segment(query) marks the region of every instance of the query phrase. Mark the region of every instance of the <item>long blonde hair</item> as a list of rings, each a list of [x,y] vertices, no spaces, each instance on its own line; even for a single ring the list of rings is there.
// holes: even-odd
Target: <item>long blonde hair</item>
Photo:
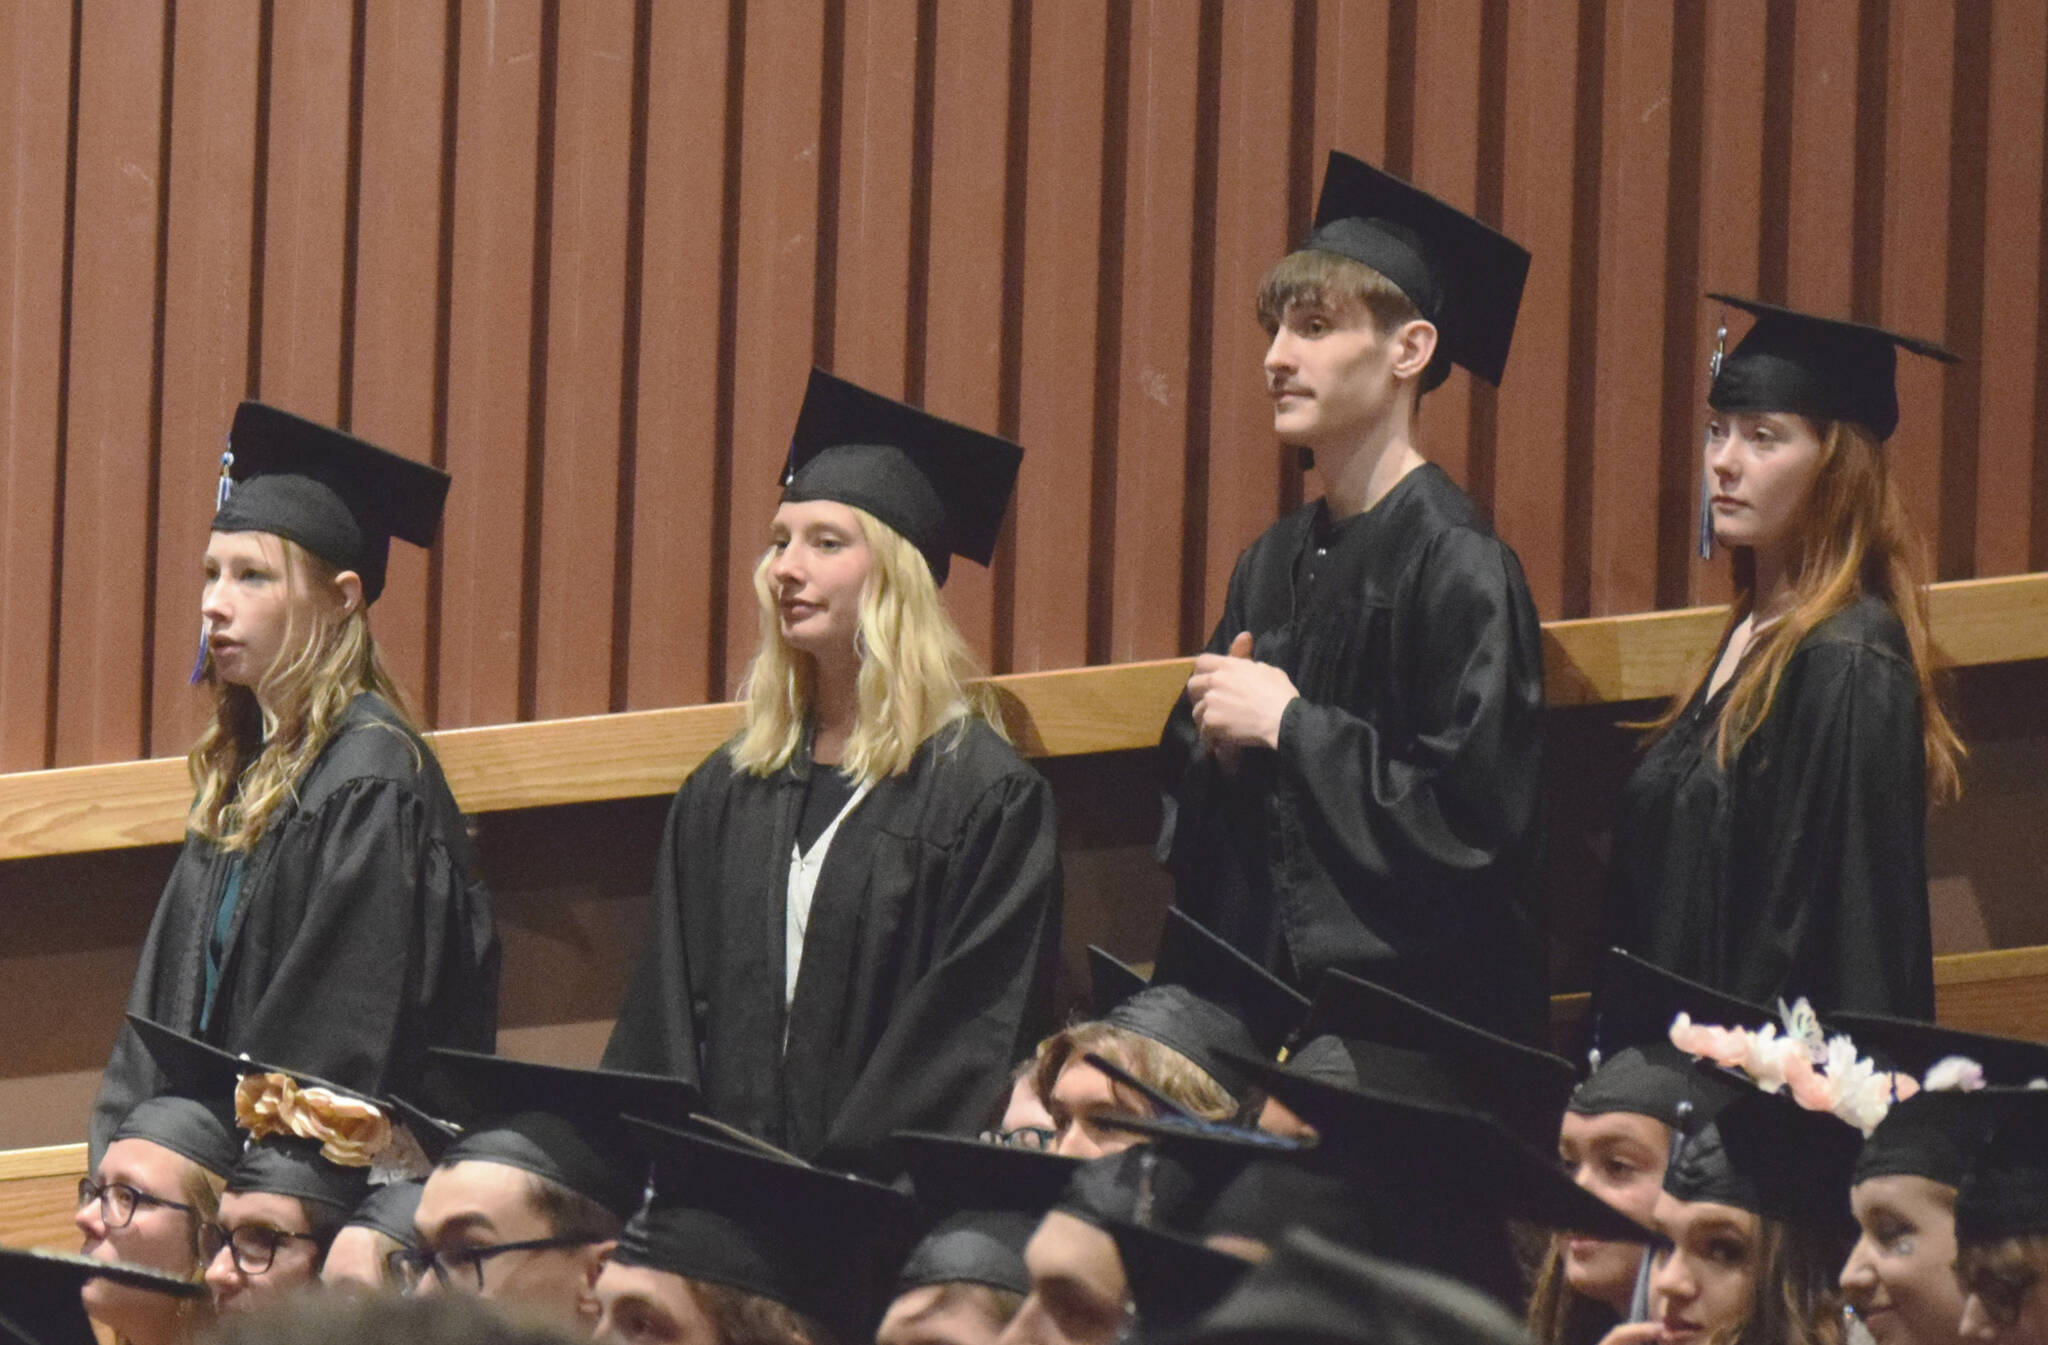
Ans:
[[[1881,598],[1900,617],[1918,684],[1927,791],[1932,800],[1952,799],[1960,794],[1960,761],[1967,752],[1944,709],[1929,633],[1922,547],[1887,470],[1883,448],[1871,432],[1856,422],[1837,421],[1813,426],[1822,444],[1823,465],[1800,512],[1793,570],[1793,601],[1787,614],[1757,638],[1738,668],[1717,726],[1716,753],[1722,769],[1770,713],[1783,673],[1794,652],[1812,630],[1868,593]],[[1736,594],[1720,644],[1755,609],[1754,553],[1743,547],[1731,552]],[[1711,659],[1690,686],[1649,728],[1652,740],[1666,732],[1713,674]]]
[[[297,784],[331,740],[351,701],[366,690],[382,696],[408,728],[413,726],[402,695],[384,667],[368,625],[367,604],[358,602],[351,608],[314,596],[333,592],[338,569],[286,538],[272,537],[282,550],[282,575],[289,595],[286,632],[277,659],[260,680],[261,693],[219,679],[209,659],[204,676],[214,687],[214,715],[187,757],[196,795],[187,821],[190,829],[228,851],[242,854],[253,850],[281,809],[294,799]]]
[[[910,541],[866,511],[850,506],[874,558],[860,598],[856,642],[860,653],[855,723],[839,768],[860,783],[873,783],[906,770],[922,742],[950,724],[963,733],[971,713],[1003,733],[994,695],[980,681],[980,669],[945,609],[926,562]],[[756,565],[752,579],[760,606],[761,643],[740,688],[746,707],[746,725],[730,753],[736,767],[764,777],[786,766],[803,746],[815,691],[815,660],[789,645],[781,633],[776,596],[769,572],[775,553],[771,548]]]

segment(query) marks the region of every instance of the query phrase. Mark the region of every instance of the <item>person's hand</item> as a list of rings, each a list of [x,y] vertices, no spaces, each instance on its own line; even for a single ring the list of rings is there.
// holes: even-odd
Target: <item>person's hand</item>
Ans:
[[[1246,631],[1234,637],[1227,655],[1202,654],[1196,658],[1195,672],[1187,684],[1195,723],[1203,739],[1216,754],[1227,774],[1235,767],[1235,752],[1247,746],[1277,747],[1283,710],[1300,692],[1281,668],[1252,661],[1253,637]]]
[[[1600,1341],[1598,1345],[1651,1345],[1659,1339],[1662,1330],[1660,1322],[1654,1321],[1620,1324],[1610,1330]]]

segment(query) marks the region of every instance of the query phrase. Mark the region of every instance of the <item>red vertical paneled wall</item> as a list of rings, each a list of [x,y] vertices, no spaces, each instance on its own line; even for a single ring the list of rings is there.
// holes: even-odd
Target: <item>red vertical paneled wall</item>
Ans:
[[[2042,339],[2048,20],[2036,0],[1553,0],[705,0],[218,0],[153,6],[83,0],[0,8],[0,770],[178,753],[192,736],[198,561],[222,436],[236,400],[255,394],[448,468],[457,478],[437,551],[399,547],[375,624],[394,668],[433,724],[453,726],[694,702],[731,695],[758,630],[752,582],[804,373],[814,362],[1027,445],[1011,527],[993,568],[958,566],[947,596],[971,641],[997,671],[1183,654],[1207,636],[1236,552],[1304,488],[1269,432],[1252,298],[1260,275],[1304,230],[1327,149],[1371,157],[1503,227],[1535,252],[1515,351],[1498,392],[1457,375],[1425,404],[1424,447],[1494,512],[1548,618],[1613,613],[1722,598],[1727,577],[1689,554],[1704,366],[1720,287],[1902,327],[1964,352],[1954,370],[1906,360],[1893,464],[1945,579],[2048,565],[2048,343]]]

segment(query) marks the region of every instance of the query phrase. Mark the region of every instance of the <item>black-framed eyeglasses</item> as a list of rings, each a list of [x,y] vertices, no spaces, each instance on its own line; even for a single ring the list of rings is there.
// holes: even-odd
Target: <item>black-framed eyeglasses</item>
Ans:
[[[430,1272],[442,1288],[469,1293],[482,1293],[484,1286],[484,1262],[510,1252],[557,1250],[590,1245],[599,1239],[575,1236],[555,1237],[441,1251],[422,1248],[399,1248],[386,1256],[386,1269],[389,1276],[410,1292],[416,1289]]]
[[[1058,1131],[1048,1127],[1030,1126],[1021,1126],[1008,1129],[995,1129],[982,1131],[979,1138],[985,1142],[1020,1148],[1043,1151],[1052,1149],[1058,1139]]]
[[[102,1223],[108,1230],[127,1227],[140,1207],[158,1207],[176,1210],[190,1214],[197,1213],[194,1206],[153,1196],[125,1183],[115,1182],[100,1185],[88,1177],[82,1177],[78,1186],[78,1207],[81,1211],[91,1202],[99,1202]]]
[[[261,1224],[246,1224],[230,1230],[217,1223],[205,1223],[200,1230],[200,1245],[206,1260],[211,1263],[225,1246],[229,1251],[234,1264],[243,1275],[253,1276],[265,1273],[272,1267],[278,1250],[288,1242],[296,1240],[321,1241],[316,1235],[308,1233],[292,1233]]]
[[[1966,1278],[1960,1277],[1964,1293],[1978,1298],[1987,1317],[1999,1328],[2008,1329],[2017,1324],[2023,1310],[2028,1293],[2036,1287],[2041,1277],[2039,1272],[2030,1267],[2008,1270],[1985,1267],[1976,1270]]]

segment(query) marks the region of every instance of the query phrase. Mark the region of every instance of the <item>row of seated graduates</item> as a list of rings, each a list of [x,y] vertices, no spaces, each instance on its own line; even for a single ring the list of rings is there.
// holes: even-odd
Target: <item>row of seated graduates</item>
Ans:
[[[1651,1317],[1659,1340],[1737,1331],[1783,1288],[1759,1270],[1737,1317],[1708,1321],[1683,1284],[1691,1212],[1748,1214],[1750,1243],[1805,1248],[1804,1321],[1769,1323],[1788,1345],[1829,1345],[1852,1243],[1851,1185],[1904,1173],[1963,1190],[1956,1225],[1987,1247],[2048,1231],[2048,1089],[1933,1087],[1934,1075],[2011,1085],[2048,1072],[2048,1047],[1866,1017],[1849,1024],[1885,1058],[1884,1069],[1842,1044],[1806,1078],[1756,1081],[1757,1045],[1820,1038],[1818,1025],[1789,1022],[1611,951],[1595,997],[1592,1070],[1477,1029],[1374,984],[1332,971],[1308,1000],[1176,911],[1170,912],[1150,978],[1094,949],[1095,1013],[1044,1041],[981,1137],[899,1133],[861,1174],[824,1170],[697,1114],[685,1082],[443,1050],[421,1099],[356,1099],[277,1063],[244,1060],[135,1019],[172,1089],[135,1109],[81,1195],[84,1258],[5,1253],[0,1313],[21,1340],[84,1345],[89,1314],[137,1345],[193,1339],[214,1316],[253,1321],[317,1284],[467,1295],[575,1338],[815,1345],[1108,1345],[1123,1338],[1528,1341],[1596,1340],[1614,1323]],[[1582,1179],[1602,1123],[1618,1116],[1652,1124],[1653,1180],[1624,1191]],[[187,1264],[146,1252],[141,1220],[212,1192]]]

